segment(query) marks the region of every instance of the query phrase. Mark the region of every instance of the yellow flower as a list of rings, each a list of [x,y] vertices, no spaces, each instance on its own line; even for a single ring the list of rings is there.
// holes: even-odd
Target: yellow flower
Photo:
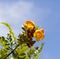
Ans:
[[[44,29],[43,28],[39,30],[37,30],[34,32],[34,36],[36,39],[36,41],[39,41],[43,39],[44,37]]]
[[[24,28],[28,30],[29,29],[31,29],[32,30],[35,26],[34,22],[33,22],[29,20],[24,23]]]

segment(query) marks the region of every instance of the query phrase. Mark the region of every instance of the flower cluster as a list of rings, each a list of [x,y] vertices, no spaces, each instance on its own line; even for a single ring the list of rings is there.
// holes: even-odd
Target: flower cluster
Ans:
[[[27,20],[24,24],[24,28],[26,29],[28,38],[30,38],[35,37],[37,42],[38,41],[39,41],[43,39],[44,37],[44,29],[43,28],[39,29],[36,29],[36,27],[34,23],[34,22],[28,20],[28,22]]]
[[[22,30],[23,28],[22,33],[20,33],[18,37],[15,36],[13,31],[11,27],[8,23],[4,22],[0,22],[0,24],[2,24],[6,26],[9,30],[9,34],[8,32],[6,37],[3,37],[5,36],[0,37],[0,47],[1,45],[0,52],[0,59],[10,59],[12,57],[14,59],[38,59],[41,51],[42,51],[44,44],[45,43],[41,43],[40,47],[36,46],[32,46],[37,42],[43,40],[44,36],[45,36],[44,33],[44,29],[42,28],[39,29],[39,27],[35,25],[36,24],[32,21],[28,20],[23,24],[22,28]],[[34,39],[35,39],[35,40],[34,41]]]
[[[28,46],[31,47],[35,42],[40,41],[44,38],[44,29],[43,28],[39,29],[37,27],[33,21],[28,20],[24,23],[22,28],[24,29],[24,32],[23,32],[22,37],[25,37],[20,40],[22,42],[22,41],[24,42],[27,43]],[[36,40],[34,42],[32,38],[36,38]],[[21,36],[21,35],[20,36]],[[20,37],[21,38],[21,37]],[[26,38],[26,39],[25,39]]]

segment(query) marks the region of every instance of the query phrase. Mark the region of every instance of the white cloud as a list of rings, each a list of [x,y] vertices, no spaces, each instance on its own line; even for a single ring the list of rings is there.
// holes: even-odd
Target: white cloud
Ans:
[[[27,16],[27,18],[31,11],[32,6],[33,7],[32,3],[27,2],[29,3],[25,2],[16,2],[10,5],[10,4],[3,3],[5,4],[0,4],[0,19],[2,19],[2,21],[12,22],[16,22],[16,23],[23,19]]]
[[[49,12],[46,11],[46,9],[44,10],[44,8],[38,8],[34,5],[34,3],[31,3],[31,2],[18,1],[18,2],[14,2],[12,3],[10,2],[10,3],[7,3],[5,2],[5,3],[0,3],[0,23],[1,21],[5,21],[11,24],[14,30],[14,31],[16,33],[21,30],[19,30],[17,31],[17,29],[18,27],[20,27],[24,21],[24,20],[26,20],[26,19],[34,19],[40,17],[43,18],[44,16],[48,15]],[[0,35],[1,33],[6,33],[7,30],[6,28],[0,29]],[[18,24],[16,25],[16,24]],[[14,26],[13,26],[14,25]],[[20,26],[19,25],[20,25]],[[1,26],[0,27],[1,27]],[[17,27],[17,28],[16,28]],[[16,29],[15,28],[16,28]],[[6,31],[5,30],[6,30]]]

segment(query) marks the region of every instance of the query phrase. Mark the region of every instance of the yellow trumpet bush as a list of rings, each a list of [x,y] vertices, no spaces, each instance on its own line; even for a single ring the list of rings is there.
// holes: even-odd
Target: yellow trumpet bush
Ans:
[[[34,36],[36,39],[36,41],[39,41],[43,39],[44,37],[44,29],[43,28],[39,30],[37,30],[34,32]]]
[[[11,55],[12,57],[12,59],[38,59],[39,56],[41,51],[42,51],[42,49],[44,45],[44,43],[41,43],[40,47],[34,45],[36,42],[42,40],[44,37],[44,30],[42,27],[39,31],[39,26],[36,26],[34,22],[32,21],[28,20],[23,24],[22,31],[23,29],[22,33],[19,33],[18,37],[15,36],[13,31],[12,30],[11,26],[7,23],[3,22],[0,22],[0,24],[3,24],[8,27],[9,31],[9,34],[8,32],[5,38],[3,35],[0,37],[0,46],[3,48],[0,48],[0,59],[11,59]],[[36,38],[36,40],[33,39]],[[4,33],[4,32],[3,31],[3,33]],[[2,44],[2,42],[3,42],[3,43]],[[9,50],[8,51],[8,49],[9,49]],[[11,49],[12,49],[12,50],[11,51]]]
[[[24,27],[27,31],[28,29],[32,30],[35,26],[34,22],[29,20],[28,20],[24,23]]]

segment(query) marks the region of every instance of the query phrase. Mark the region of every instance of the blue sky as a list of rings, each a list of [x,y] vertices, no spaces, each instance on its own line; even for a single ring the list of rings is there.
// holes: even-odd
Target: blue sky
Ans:
[[[5,21],[11,24],[12,27],[14,32],[15,32],[15,34],[16,36],[18,32],[19,34],[21,30],[21,27],[24,22],[25,21],[29,19],[33,20],[36,24],[40,26],[45,28],[45,36],[44,40],[45,44],[44,48],[41,54],[41,58],[38,59],[60,59],[60,19],[59,21],[60,17],[60,1],[58,0],[0,0],[0,22]],[[6,29],[5,26],[0,25],[0,36],[3,35],[3,31],[5,36],[6,32],[8,32],[8,31],[7,27]],[[39,47],[40,42],[36,44],[38,45]]]

